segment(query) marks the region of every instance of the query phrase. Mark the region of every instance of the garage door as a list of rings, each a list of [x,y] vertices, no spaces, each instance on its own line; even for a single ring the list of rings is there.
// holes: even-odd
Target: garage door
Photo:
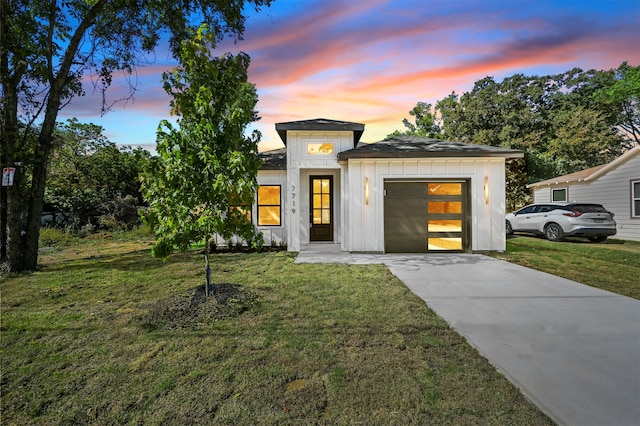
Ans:
[[[423,182],[385,181],[384,226],[385,252],[399,252],[403,253],[452,251],[465,252],[470,250],[469,226],[470,218],[468,198],[468,181],[427,181]]]

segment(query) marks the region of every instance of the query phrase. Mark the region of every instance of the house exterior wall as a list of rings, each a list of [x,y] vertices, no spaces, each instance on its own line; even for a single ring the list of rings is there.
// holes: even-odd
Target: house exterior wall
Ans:
[[[286,194],[286,187],[287,175],[285,170],[259,170],[257,177],[258,185],[281,185],[281,222],[280,226],[258,226],[257,199],[257,195],[251,207],[251,221],[259,232],[262,232],[265,245],[279,245],[286,244],[287,240],[286,203],[287,203]],[[215,244],[220,247],[239,244],[245,244],[246,242],[238,237],[234,236],[229,240],[225,240],[220,234],[215,234],[213,239]]]
[[[437,159],[378,159],[372,160],[350,159],[344,166],[342,194],[349,194],[343,198],[345,231],[341,249],[346,251],[367,252],[383,252],[385,247],[384,234],[384,182],[388,179],[424,180],[429,179],[470,179],[471,239],[471,250],[504,250],[506,246],[505,223],[505,158],[471,158],[467,159],[451,158],[439,158]],[[485,203],[484,178],[488,177],[488,203]],[[367,178],[369,182],[369,204],[365,199],[365,184]]]
[[[631,182],[640,180],[640,153],[592,180],[546,185],[533,188],[533,198],[535,203],[550,202],[552,189],[567,188],[567,201],[572,202],[581,202],[602,204],[610,211],[614,213],[617,224],[617,231],[616,238],[636,241],[640,241],[640,217],[632,217],[631,204]]]
[[[286,221],[290,226],[287,233],[287,243],[289,251],[299,251],[301,245],[309,244],[309,180],[311,175],[333,175],[333,191],[334,243],[340,244],[342,240],[343,218],[342,212],[343,198],[341,189],[342,175],[342,169],[338,163],[337,158],[337,153],[354,148],[354,142],[353,131],[287,131],[287,150]],[[308,153],[309,144],[333,144],[333,152],[325,154],[312,154]]]

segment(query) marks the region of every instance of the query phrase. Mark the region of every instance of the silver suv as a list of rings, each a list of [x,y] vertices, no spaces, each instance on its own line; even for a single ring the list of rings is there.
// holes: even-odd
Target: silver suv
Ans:
[[[604,242],[608,236],[616,235],[616,223],[613,218],[614,214],[606,210],[602,205],[583,203],[541,203],[529,205],[515,212],[506,215],[506,232],[508,236],[516,232],[523,232],[544,235],[549,241],[560,241],[567,236],[574,236],[585,237],[594,242]]]

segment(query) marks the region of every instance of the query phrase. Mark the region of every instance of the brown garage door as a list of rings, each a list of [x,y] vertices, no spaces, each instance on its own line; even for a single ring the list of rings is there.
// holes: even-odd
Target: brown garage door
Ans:
[[[385,181],[384,226],[385,252],[433,252],[450,251],[461,252],[470,250],[469,226],[470,218],[468,206],[468,181],[437,181],[419,182]]]

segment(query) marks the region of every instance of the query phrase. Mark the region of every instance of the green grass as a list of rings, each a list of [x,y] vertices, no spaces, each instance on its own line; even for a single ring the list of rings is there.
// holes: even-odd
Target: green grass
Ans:
[[[517,236],[508,238],[506,253],[488,253],[498,258],[573,280],[585,284],[630,297],[640,299],[640,243],[620,240],[610,239],[603,243],[590,243],[586,240],[577,238],[570,238],[562,242],[551,242],[542,238]]]
[[[149,321],[150,314],[169,300],[186,296],[203,281],[202,257],[194,252],[176,255],[165,262],[151,258],[147,241],[88,241],[41,255],[41,271],[1,280],[1,412],[3,424],[216,424],[227,425],[333,424],[412,425],[437,424],[548,424],[552,423],[494,368],[382,265],[294,265],[293,253],[218,254],[212,257],[215,282],[239,285],[256,296],[248,309],[237,316],[194,327],[171,329]]]

